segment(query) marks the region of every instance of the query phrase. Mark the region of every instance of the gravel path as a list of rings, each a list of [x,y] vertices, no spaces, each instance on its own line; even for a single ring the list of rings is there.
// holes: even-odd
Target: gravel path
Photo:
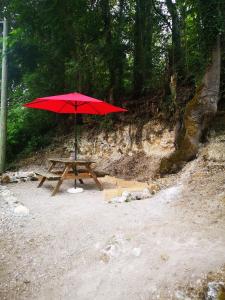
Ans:
[[[207,166],[202,160],[196,169],[196,162],[189,166],[180,177],[169,177],[170,186],[162,190],[150,199],[118,204],[110,204],[105,201],[102,194],[89,182],[82,194],[68,194],[65,190],[73,184],[69,181],[62,186],[61,192],[54,197],[50,197],[50,184],[45,184],[43,188],[36,189],[37,182],[12,184],[7,186],[19,202],[29,208],[29,215],[21,216],[14,214],[12,206],[1,196],[0,201],[0,299],[87,300],[91,299],[101,300],[178,299],[177,292],[181,286],[199,281],[207,272],[216,270],[225,263],[225,195],[224,190],[225,174],[224,169],[216,165]]]

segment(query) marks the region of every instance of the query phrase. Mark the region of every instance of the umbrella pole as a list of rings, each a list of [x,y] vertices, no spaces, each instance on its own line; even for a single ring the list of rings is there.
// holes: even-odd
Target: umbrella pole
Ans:
[[[77,116],[75,112],[74,123],[74,139],[75,137],[74,144],[74,158],[76,162],[77,159],[77,148],[78,144],[77,137]],[[76,178],[74,182],[74,186],[75,188],[77,187],[77,183]],[[77,174],[76,167],[76,163],[75,166],[74,170],[76,176]]]
[[[77,160],[77,149],[78,145],[77,132],[77,116],[75,113],[74,123],[75,131],[74,135],[75,133],[74,149],[75,147],[75,155],[74,153],[75,157],[74,155],[75,160]]]

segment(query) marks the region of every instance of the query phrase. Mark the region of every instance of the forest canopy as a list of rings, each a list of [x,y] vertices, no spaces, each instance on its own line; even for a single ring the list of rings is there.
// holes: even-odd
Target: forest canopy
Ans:
[[[211,53],[219,36],[222,51],[221,91],[223,91],[225,75],[224,62],[225,0],[219,0],[97,0],[66,0],[62,1],[34,0],[23,1],[19,0],[3,0],[1,3],[0,18],[7,17],[10,27],[8,56],[9,66],[8,135],[8,161],[18,152],[35,150],[47,144],[49,140],[48,133],[56,127],[58,117],[48,113],[38,111],[32,112],[22,108],[21,104],[38,97],[76,91],[102,99],[121,106],[125,101],[138,105],[139,98],[144,97],[151,100],[152,95],[161,95],[156,99],[159,110],[171,111],[171,116],[183,117],[185,106],[194,94],[196,87],[200,84],[207,66],[211,61],[212,57]],[[223,98],[223,92],[219,95]]]

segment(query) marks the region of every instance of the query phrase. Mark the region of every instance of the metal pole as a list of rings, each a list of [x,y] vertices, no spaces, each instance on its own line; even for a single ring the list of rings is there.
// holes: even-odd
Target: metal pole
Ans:
[[[74,146],[75,156],[75,160],[77,160],[77,149],[78,145],[77,132],[77,115],[75,114],[74,120],[74,124],[75,130],[74,128],[75,132],[75,139]]]
[[[4,18],[3,25],[3,38],[2,59],[2,71],[1,92],[1,101],[0,122],[0,173],[3,173],[5,169],[6,149],[7,126],[7,37],[8,33],[7,22],[6,18]]]
[[[76,162],[77,159],[77,148],[78,144],[77,135],[77,115],[75,112],[74,121],[74,135],[75,133],[74,139],[75,137],[74,144],[74,158]],[[75,178],[74,184],[75,190],[77,186],[77,182]],[[76,166],[75,164],[75,170],[74,168],[75,174],[76,175],[77,175],[77,171]],[[75,103],[75,111],[77,111],[77,106]]]

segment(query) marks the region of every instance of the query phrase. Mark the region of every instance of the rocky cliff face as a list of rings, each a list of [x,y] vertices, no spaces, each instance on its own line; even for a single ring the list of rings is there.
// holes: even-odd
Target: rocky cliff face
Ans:
[[[110,130],[99,130],[98,126],[87,129],[83,125],[79,139],[79,159],[89,159],[96,162],[96,169],[117,177],[140,180],[141,181],[151,181],[158,169],[161,158],[170,155],[174,150],[174,133],[164,121],[155,119],[143,124],[116,125]],[[34,170],[35,166],[39,167],[47,167],[47,158],[52,157],[70,157],[70,151],[74,149],[74,136],[71,134],[66,136],[59,136],[52,145],[24,160],[19,160],[17,168],[25,170]],[[205,160],[213,162],[217,161],[220,163],[225,161],[225,114],[220,112],[213,122],[207,142],[201,146],[198,157],[202,155]]]
[[[103,131],[99,134],[94,134],[90,131],[83,131],[79,139],[79,158],[91,159],[97,162],[97,169],[113,175],[120,175],[123,177],[130,178],[135,177],[140,180],[147,180],[153,175],[158,165],[161,158],[171,153],[174,149],[174,131],[170,131],[167,125],[156,120],[152,120],[141,126],[133,124],[115,127],[114,130],[108,131]],[[72,136],[69,139],[65,141],[64,146],[67,152],[72,151],[74,141]]]

